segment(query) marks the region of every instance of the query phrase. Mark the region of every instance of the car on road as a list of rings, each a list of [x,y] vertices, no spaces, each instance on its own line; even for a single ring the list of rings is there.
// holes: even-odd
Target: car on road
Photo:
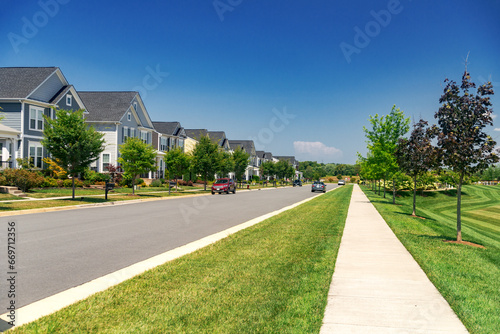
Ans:
[[[293,183],[294,188],[296,186],[300,186],[301,188],[302,184],[301,180],[294,180]]]
[[[315,181],[312,185],[311,193],[312,192],[319,191],[326,192],[326,186],[323,182],[317,181]]]
[[[342,180],[342,179],[338,181],[338,185],[345,185],[345,180]]]
[[[223,193],[229,194],[231,191],[234,195],[236,191],[236,186],[235,181],[229,178],[221,178],[216,180],[212,186],[211,191],[212,195],[216,193],[216,192],[220,194]]]

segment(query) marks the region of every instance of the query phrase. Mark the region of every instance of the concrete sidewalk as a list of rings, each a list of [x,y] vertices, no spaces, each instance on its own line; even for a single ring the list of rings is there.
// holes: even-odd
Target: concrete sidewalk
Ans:
[[[400,242],[386,223],[358,186],[355,185],[353,192],[343,235],[329,292],[321,333],[467,333],[466,329],[447,303],[416,262]]]

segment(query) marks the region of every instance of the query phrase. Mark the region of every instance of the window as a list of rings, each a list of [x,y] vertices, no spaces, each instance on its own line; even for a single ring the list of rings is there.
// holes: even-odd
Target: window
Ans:
[[[43,149],[41,144],[38,142],[30,142],[29,145],[29,156],[33,163],[35,168],[42,168]]]
[[[126,140],[129,136],[129,129],[127,127],[123,127],[122,130],[122,142],[125,142]]]
[[[72,104],[72,95],[67,95],[66,98],[66,104],[67,106],[71,106]]]
[[[131,121],[131,114],[129,111],[127,114],[127,120],[130,121]]]
[[[160,150],[163,151],[168,151],[168,138],[164,137],[161,137],[160,142]]]
[[[136,130],[133,128],[132,127],[129,131],[129,135],[130,137],[134,137],[135,139],[136,135]]]
[[[148,133],[146,131],[142,131],[140,132],[141,138],[141,140],[145,143],[149,142],[148,141]]]
[[[184,147],[184,139],[180,138],[178,139],[179,147],[183,149]]]
[[[0,162],[3,162],[3,143],[0,143]],[[0,165],[0,169],[1,168],[4,166]]]
[[[135,102],[133,103],[134,109],[137,113],[138,107],[137,102]]]
[[[109,166],[110,162],[110,154],[104,153],[102,156],[102,171],[107,171],[107,167]]]
[[[30,123],[29,128],[32,130],[43,130],[43,108],[36,107],[30,106]]]

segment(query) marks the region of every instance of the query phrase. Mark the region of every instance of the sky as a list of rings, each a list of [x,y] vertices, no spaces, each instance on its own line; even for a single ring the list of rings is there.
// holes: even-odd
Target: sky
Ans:
[[[491,80],[498,93],[492,98],[494,115],[500,113],[500,0],[455,1],[393,0],[376,1],[216,0],[110,1],[46,0],[34,1],[0,0],[0,66],[55,66],[60,68],[68,81],[80,91],[140,91],[152,121],[179,121],[184,128],[224,131],[229,139],[253,139],[257,150],[269,151],[278,156],[294,155],[299,161],[311,160],[326,163],[356,163],[357,152],[365,155],[367,151],[363,129],[371,114],[387,115],[394,104],[415,122],[423,118],[433,123],[446,78],[460,82],[468,55],[468,69],[474,82],[481,84]],[[493,126],[485,130],[500,143],[500,118],[495,118]]]

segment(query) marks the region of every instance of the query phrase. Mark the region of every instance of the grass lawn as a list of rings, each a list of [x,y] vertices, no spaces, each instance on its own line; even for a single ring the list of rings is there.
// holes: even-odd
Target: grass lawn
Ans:
[[[322,323],[329,287],[346,218],[352,187],[346,186],[311,201],[230,236],[212,245],[158,267],[123,283],[30,324],[15,329],[12,333],[235,333],[318,333]]]
[[[397,199],[397,205],[392,205],[392,198],[389,194],[385,200],[366,187],[362,188],[400,240],[426,273],[429,278],[442,294],[471,333],[500,333],[500,187],[486,186],[464,186],[462,197],[462,235],[464,240],[485,246],[485,249],[465,245],[449,244],[442,240],[456,240],[456,191],[425,192],[424,197],[417,196],[417,215],[426,219],[411,217],[412,207],[412,194],[405,193]]]
[[[15,196],[10,194],[0,193],[0,201],[13,200],[19,200],[24,199],[26,198]]]

